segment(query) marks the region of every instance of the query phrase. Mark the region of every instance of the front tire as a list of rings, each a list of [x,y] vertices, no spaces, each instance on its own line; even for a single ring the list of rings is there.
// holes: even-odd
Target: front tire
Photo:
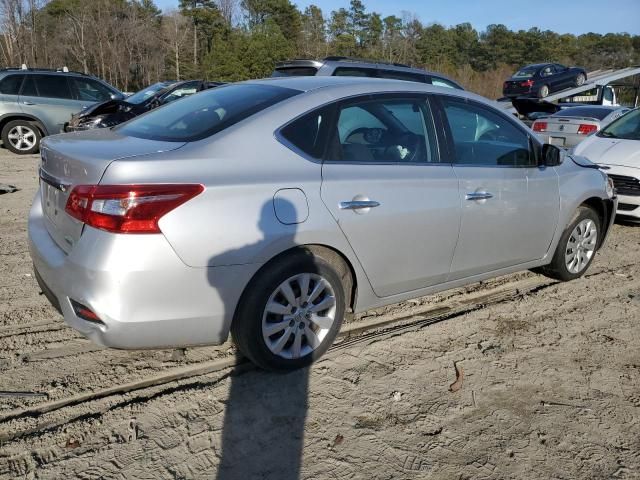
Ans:
[[[537,271],[551,278],[563,281],[569,281],[581,277],[587,270],[595,256],[600,238],[600,220],[597,214],[593,209],[584,206],[578,208],[571,222],[563,234],[558,244],[551,263]]]
[[[263,369],[284,371],[298,369],[309,365],[324,354],[333,342],[339,331],[345,314],[348,270],[344,263],[330,255],[314,254],[307,250],[299,250],[267,265],[249,284],[242,297],[231,327],[231,334],[239,350],[255,364]]]
[[[39,129],[30,122],[23,120],[15,120],[7,123],[2,130],[1,136],[4,146],[9,150],[14,153],[22,155],[38,153],[40,141],[42,136]]]

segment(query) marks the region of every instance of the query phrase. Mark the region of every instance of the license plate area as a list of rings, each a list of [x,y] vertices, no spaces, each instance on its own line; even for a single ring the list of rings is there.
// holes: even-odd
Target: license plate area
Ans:
[[[43,211],[47,217],[54,225],[58,224],[61,212],[60,210],[64,211],[64,207],[62,204],[62,192],[48,183],[41,181],[41,194]]]
[[[549,139],[549,143],[553,145],[560,146],[564,146],[565,144],[566,138],[564,137],[557,137],[551,136]]]

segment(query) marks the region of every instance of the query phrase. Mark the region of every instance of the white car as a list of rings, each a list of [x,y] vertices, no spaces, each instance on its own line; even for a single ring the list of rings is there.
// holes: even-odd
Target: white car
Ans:
[[[640,109],[636,108],[613,122],[608,126],[596,134],[590,136],[574,148],[574,153],[587,158],[593,162],[604,167],[606,172],[613,181],[618,194],[619,201],[617,211],[617,215],[632,221],[640,222]]]

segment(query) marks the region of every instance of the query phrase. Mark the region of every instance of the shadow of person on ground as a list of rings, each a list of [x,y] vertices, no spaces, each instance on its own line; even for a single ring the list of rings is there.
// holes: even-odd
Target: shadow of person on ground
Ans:
[[[304,442],[304,433],[308,400],[308,367],[288,373],[277,373],[264,371],[246,364],[232,375],[230,390],[226,403],[220,449],[221,455],[216,478],[220,480],[251,479],[298,480],[300,476]],[[255,253],[275,241],[293,244],[296,228],[296,224],[286,225],[280,223],[274,209],[274,203],[270,200],[264,204],[257,224],[263,237],[258,241],[235,250],[227,251],[211,259],[210,265],[220,265],[228,258],[253,258]],[[297,218],[296,206],[285,200],[278,200],[278,214],[280,218]],[[226,279],[216,276],[216,267],[208,268],[208,280],[213,287],[223,284]],[[225,312],[234,312],[235,304],[225,306]],[[238,351],[238,361],[243,360]],[[260,322],[261,318],[254,320]]]

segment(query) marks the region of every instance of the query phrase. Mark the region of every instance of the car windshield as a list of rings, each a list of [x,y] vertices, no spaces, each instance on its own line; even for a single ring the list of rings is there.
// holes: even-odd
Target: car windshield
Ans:
[[[168,86],[173,82],[159,82],[139,91],[132,95],[126,98],[126,102],[133,104],[140,104],[142,103],[154,95],[159,91]]]
[[[558,117],[583,117],[594,118],[600,120],[602,120],[613,112],[613,109],[608,108],[588,107],[574,107],[561,110],[551,116]]]
[[[640,140],[640,109],[635,109],[614,121],[599,133],[599,136],[610,138],[616,138],[634,140]]]
[[[513,78],[530,78],[534,76],[537,71],[537,68],[529,67],[525,67],[517,72],[517,73],[513,75]]]
[[[236,84],[220,87],[189,96],[178,102],[174,102],[136,118],[116,128],[121,133],[129,136],[154,140],[183,142],[200,140],[216,133],[248,117],[277,103],[300,93],[300,91],[271,85],[251,84]]]

